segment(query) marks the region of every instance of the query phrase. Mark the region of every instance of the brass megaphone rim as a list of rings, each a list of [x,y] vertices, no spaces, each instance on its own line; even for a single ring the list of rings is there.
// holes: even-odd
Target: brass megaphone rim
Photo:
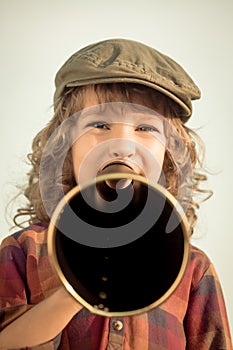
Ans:
[[[189,238],[190,236],[190,227],[186,216],[181,206],[171,193],[159,184],[150,182],[144,177],[140,175],[129,173],[112,173],[114,174],[99,175],[95,178],[74,187],[62,198],[55,209],[50,221],[47,234],[48,252],[52,267],[53,267],[61,282],[66,289],[78,302],[92,313],[98,315],[108,317],[120,317],[138,315],[147,312],[160,305],[169,298],[179,285],[183,277],[189,260],[190,248]],[[163,194],[174,209],[175,209],[180,221],[184,235],[184,250],[181,266],[178,274],[170,288],[158,299],[152,303],[139,309],[126,311],[111,311],[99,305],[92,305],[79,295],[66,278],[59,264],[55,247],[56,229],[56,224],[65,207],[75,195],[88,187],[107,180],[113,180],[122,179],[129,178],[133,181],[138,181],[145,185],[149,186]]]

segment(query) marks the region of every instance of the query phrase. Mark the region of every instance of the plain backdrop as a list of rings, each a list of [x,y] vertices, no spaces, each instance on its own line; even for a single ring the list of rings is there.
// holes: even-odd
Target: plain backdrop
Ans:
[[[1,44],[0,67],[0,116],[1,120],[0,135],[1,171],[0,176],[0,228],[0,240],[10,233],[11,222],[5,217],[5,209],[8,202],[16,193],[15,184],[23,184],[28,168],[25,155],[30,152],[32,139],[41,128],[49,121],[53,112],[51,107],[54,88],[54,77],[56,72],[67,58],[80,48],[90,43],[104,39],[116,37],[127,38],[143,42],[154,47],[173,58],[185,68],[202,90],[202,100],[194,102],[194,113],[188,125],[199,132],[206,144],[206,166],[209,172],[207,187],[214,191],[213,197],[203,204],[199,212],[199,221],[192,242],[204,250],[213,262],[221,281],[231,325],[233,321],[233,259],[233,223],[232,200],[233,196],[232,175],[233,124],[232,120],[233,78],[233,0],[227,0],[147,0],[141,1],[121,0],[115,1],[47,0],[0,0],[0,40]]]

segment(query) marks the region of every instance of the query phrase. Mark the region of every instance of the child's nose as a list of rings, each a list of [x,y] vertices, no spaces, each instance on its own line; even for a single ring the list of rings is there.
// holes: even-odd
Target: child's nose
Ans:
[[[110,141],[109,148],[109,152],[111,157],[113,158],[117,157],[118,158],[130,158],[134,156],[136,151],[136,145],[134,141],[127,139],[117,138],[115,139]]]

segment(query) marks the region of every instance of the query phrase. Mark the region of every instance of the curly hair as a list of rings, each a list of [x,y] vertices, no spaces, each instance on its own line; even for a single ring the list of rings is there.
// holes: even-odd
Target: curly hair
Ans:
[[[76,185],[73,170],[71,148],[67,151],[63,163],[62,172],[57,170],[57,161],[58,157],[64,157],[62,150],[67,137],[66,133],[61,132],[56,136],[57,140],[55,148],[48,148],[49,152],[44,157],[43,153],[47,143],[54,131],[66,120],[79,111],[83,109],[84,105],[84,94],[88,93],[88,89],[93,88],[96,94],[99,103],[112,102],[126,102],[135,103],[135,97],[140,96],[143,103],[150,108],[156,110],[161,106],[164,111],[164,116],[173,129],[174,128],[179,136],[179,140],[185,145],[185,149],[176,156],[176,161],[170,152],[166,149],[163,167],[163,172],[165,175],[165,186],[170,193],[177,199],[181,187],[189,188],[191,200],[189,200],[185,211],[192,231],[195,225],[197,218],[196,210],[199,206],[196,195],[201,192],[211,195],[211,191],[201,189],[201,183],[207,179],[203,169],[204,153],[204,146],[201,140],[195,132],[184,125],[180,117],[180,107],[174,102],[163,94],[143,85],[127,83],[113,83],[109,84],[101,84],[83,87],[66,88],[63,93],[58,103],[53,117],[46,127],[39,132],[34,139],[32,145],[32,151],[28,156],[31,165],[31,169],[28,175],[28,181],[23,194],[27,200],[27,205],[17,209],[17,212],[13,219],[16,226],[23,227],[23,223],[32,224],[40,221],[45,222],[49,222],[50,216],[45,208],[41,192],[41,180],[46,184],[46,189],[48,194],[46,200],[53,211],[61,198],[57,193],[56,189],[59,185],[63,191],[63,195]],[[177,138],[169,141],[174,152],[180,149]],[[40,179],[40,171],[45,166],[44,178]],[[188,176],[188,169],[191,164],[192,174]],[[26,220],[19,222],[23,216]]]

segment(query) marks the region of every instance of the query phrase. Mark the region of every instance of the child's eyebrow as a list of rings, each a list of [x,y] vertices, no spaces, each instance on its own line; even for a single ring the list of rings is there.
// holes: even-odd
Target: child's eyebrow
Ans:
[[[90,108],[92,107],[81,110],[79,116],[83,118],[81,119],[84,119],[90,116],[94,116],[97,115],[95,116],[103,115],[103,108],[102,110],[99,108]]]
[[[116,123],[120,122],[122,123],[125,118],[126,123],[134,124],[138,124],[149,123],[158,125],[159,124],[163,124],[164,122],[164,117],[158,114],[158,115],[153,114],[143,113],[140,111],[132,111],[131,110],[130,115],[126,112],[122,113],[116,112],[118,113],[114,113],[108,114],[105,110],[104,112],[99,110],[100,111],[87,111],[80,114],[81,119],[80,120],[85,123],[86,120],[94,118],[100,118],[105,120],[109,122],[110,123]],[[123,118],[119,120],[116,119],[121,116],[123,115]]]
[[[145,117],[148,119],[155,120],[163,120],[164,116],[162,116],[159,112],[152,110],[150,113],[150,111],[137,108],[133,108],[129,110],[128,109],[124,110],[123,111],[118,109],[114,110],[114,108],[111,108],[100,106],[99,107],[93,108],[92,107],[84,109],[80,112],[80,118],[81,116],[83,120],[84,119],[90,116],[103,116],[106,112],[106,116],[114,115],[127,115],[131,114],[134,116],[141,117]]]

